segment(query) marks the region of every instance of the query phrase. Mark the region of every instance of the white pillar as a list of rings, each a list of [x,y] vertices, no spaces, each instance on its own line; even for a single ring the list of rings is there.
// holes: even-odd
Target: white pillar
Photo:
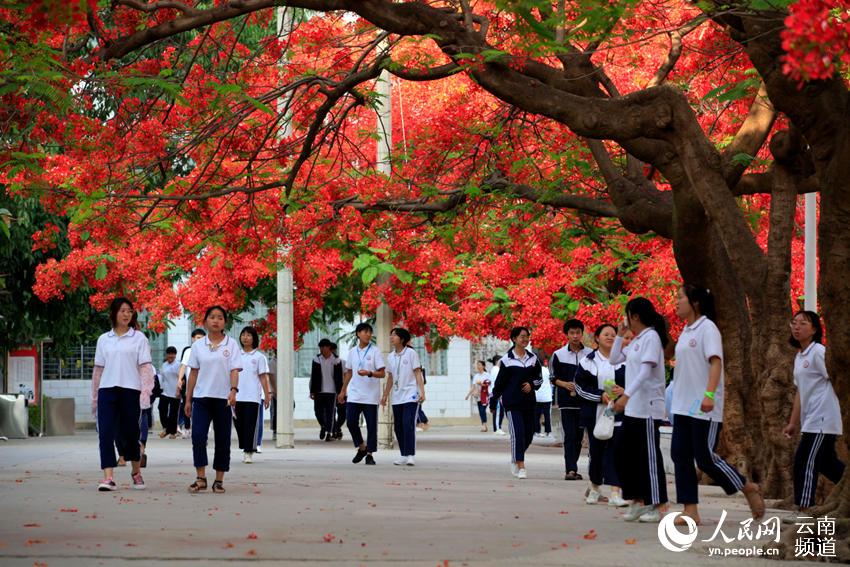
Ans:
[[[817,312],[817,197],[817,193],[806,193],[804,197],[805,201],[804,250],[804,309]]]
[[[376,158],[378,171],[389,177],[391,172],[392,121],[391,116],[392,103],[391,96],[391,76],[386,70],[381,73],[376,88],[378,96],[377,107],[377,133],[379,137],[377,145],[377,153]],[[386,303],[382,302],[378,308],[376,315],[376,325],[377,345],[385,357],[390,351],[389,335],[392,328],[393,312]],[[381,448],[393,448],[393,417],[390,404],[385,407],[379,411],[379,422],[378,441]],[[381,380],[382,390],[387,382],[385,378]],[[378,281],[385,281],[387,277],[382,277]]]
[[[275,444],[277,448],[294,448],[294,427],[293,416],[294,394],[294,317],[293,294],[293,276],[291,268],[286,264],[277,272],[277,295],[276,299],[277,315],[277,334],[276,343],[277,353],[276,384],[275,388],[277,404]],[[292,12],[283,7],[278,7],[276,13],[278,37],[284,38],[292,31]],[[287,137],[291,130],[288,117],[282,121],[282,126],[278,137]],[[289,254],[288,248],[281,248],[278,262],[287,262]],[[282,99],[277,101],[279,110],[283,111],[286,101]],[[278,63],[281,67],[288,62],[284,53]]]

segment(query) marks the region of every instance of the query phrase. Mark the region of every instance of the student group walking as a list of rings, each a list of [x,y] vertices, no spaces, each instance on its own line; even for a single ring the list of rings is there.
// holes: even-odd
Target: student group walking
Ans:
[[[583,480],[577,463],[586,434],[589,457],[586,503],[625,507],[625,521],[658,522],[669,500],[658,430],[667,418],[673,425],[671,454],[675,469],[676,501],[683,506],[683,515],[700,524],[697,466],[730,496],[740,492],[756,519],[766,512],[759,486],[716,453],[723,424],[723,349],[720,331],[716,325],[714,299],[709,289],[688,284],[679,288],[675,312],[684,325],[674,346],[666,322],[649,299],[638,297],[627,302],[622,321],[603,324],[593,330],[593,349],[584,345],[584,323],[573,318],[562,326],[567,342],[544,363],[530,346],[531,329],[519,325],[510,331],[511,348],[497,362],[491,375],[483,361],[478,361],[467,398],[474,400],[484,432],[488,429],[487,408],[492,410],[494,432],[500,432],[505,420],[510,438],[510,468],[515,479],[527,479],[526,455],[535,435],[541,435],[541,417],[549,435],[552,400],[557,406],[563,431],[564,480]],[[229,316],[221,306],[210,306],[179,364],[175,347],[169,347],[158,374],[154,367],[147,338],[137,330],[136,313],[128,298],[115,298],[110,307],[111,330],[98,338],[92,382],[92,409],[97,421],[102,477],[98,491],[115,491],[114,467],[129,461],[131,487],[144,490],[145,445],[155,384],[159,386],[161,437],[191,435],[195,480],[187,487],[190,492],[225,492],[224,478],[231,464],[231,429],[235,427],[244,463],[250,463],[261,448],[263,413],[271,403],[268,360],[259,349],[260,337],[253,327],[244,327],[237,342],[225,333]],[[406,329],[397,327],[389,335],[391,349],[386,358],[373,342],[373,328],[366,322],[356,326],[357,344],[343,361],[330,340],[322,339],[312,364],[309,386],[322,441],[340,440],[346,425],[355,451],[351,462],[376,466],[379,407],[391,406],[399,455],[392,464],[404,467],[416,466],[416,434],[427,422],[421,408],[426,399],[424,370]],[[840,406],[825,365],[822,323],[817,313],[802,310],[792,317],[789,342],[799,351],[794,362],[795,400],[791,417],[783,432],[788,438],[801,434],[794,461],[794,500],[802,513],[813,505],[820,474],[837,483],[845,470],[835,451],[836,438],[842,434]],[[674,354],[676,362],[669,409],[664,402],[667,386],[664,361]],[[208,435],[213,426],[213,480],[209,483]]]

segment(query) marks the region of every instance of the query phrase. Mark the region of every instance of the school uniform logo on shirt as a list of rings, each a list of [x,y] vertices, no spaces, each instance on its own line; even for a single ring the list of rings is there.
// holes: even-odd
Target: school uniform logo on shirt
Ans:
[[[223,352],[223,356],[226,358],[228,358],[230,355],[230,351],[227,349],[226,348]]]
[[[408,365],[409,363],[409,361],[405,359],[403,359],[402,362],[403,365]]]
[[[633,350],[636,352],[638,352],[640,347],[640,343],[634,345]]]
[[[808,360],[805,360],[802,365],[804,369],[805,368],[808,368],[810,365]]]
[[[688,343],[691,348],[696,347],[697,343],[698,342],[694,339],[690,339],[689,343]]]

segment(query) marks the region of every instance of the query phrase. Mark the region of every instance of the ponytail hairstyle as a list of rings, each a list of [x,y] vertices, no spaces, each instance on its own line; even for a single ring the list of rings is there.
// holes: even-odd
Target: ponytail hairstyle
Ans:
[[[710,290],[707,288],[690,284],[683,284],[682,289],[693,309],[700,315],[705,316],[713,322],[716,322],[716,313],[714,297]]]
[[[812,341],[818,343],[822,343],[823,337],[823,328],[819,314],[813,311],[807,310],[800,310],[793,315],[792,320],[798,316],[801,315],[812,324],[814,333]],[[791,335],[789,342],[792,346],[799,349],[802,345]]]
[[[407,347],[412,338],[411,333],[406,329],[399,327],[393,328],[390,334],[394,334],[401,340],[403,347]]]
[[[629,318],[633,315],[637,315],[642,324],[654,328],[658,335],[662,344],[662,347],[666,347],[669,341],[666,323],[664,319],[655,309],[654,305],[647,299],[643,297],[638,297],[630,300],[626,306],[626,313]]]

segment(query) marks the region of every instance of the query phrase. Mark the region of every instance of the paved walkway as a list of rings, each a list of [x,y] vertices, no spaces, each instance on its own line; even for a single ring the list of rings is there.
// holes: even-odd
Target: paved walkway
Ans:
[[[393,467],[394,450],[376,453],[377,466],[353,465],[351,442],[319,443],[315,430],[298,430],[295,450],[275,450],[270,443],[252,465],[241,464],[241,454],[234,448],[232,469],[226,479],[227,494],[187,494],[186,487],[194,479],[190,440],[170,440],[151,435],[145,492],[129,489],[129,469],[118,469],[119,492],[98,494],[95,486],[100,477],[95,432],[81,432],[72,437],[19,440],[0,444],[0,565],[137,565],[199,563],[214,565],[252,560],[276,564],[390,565],[659,565],[778,564],[759,559],[711,559],[701,543],[685,553],[672,553],[660,547],[656,526],[624,523],[615,509],[583,504],[586,482],[563,482],[562,449],[535,444],[527,457],[529,480],[516,481],[509,472],[508,440],[468,427],[435,427],[419,436],[416,467]],[[715,523],[700,530],[700,539],[710,537],[722,509],[728,510],[729,534],[748,516],[743,498],[726,498],[718,488],[704,487],[703,518]]]

